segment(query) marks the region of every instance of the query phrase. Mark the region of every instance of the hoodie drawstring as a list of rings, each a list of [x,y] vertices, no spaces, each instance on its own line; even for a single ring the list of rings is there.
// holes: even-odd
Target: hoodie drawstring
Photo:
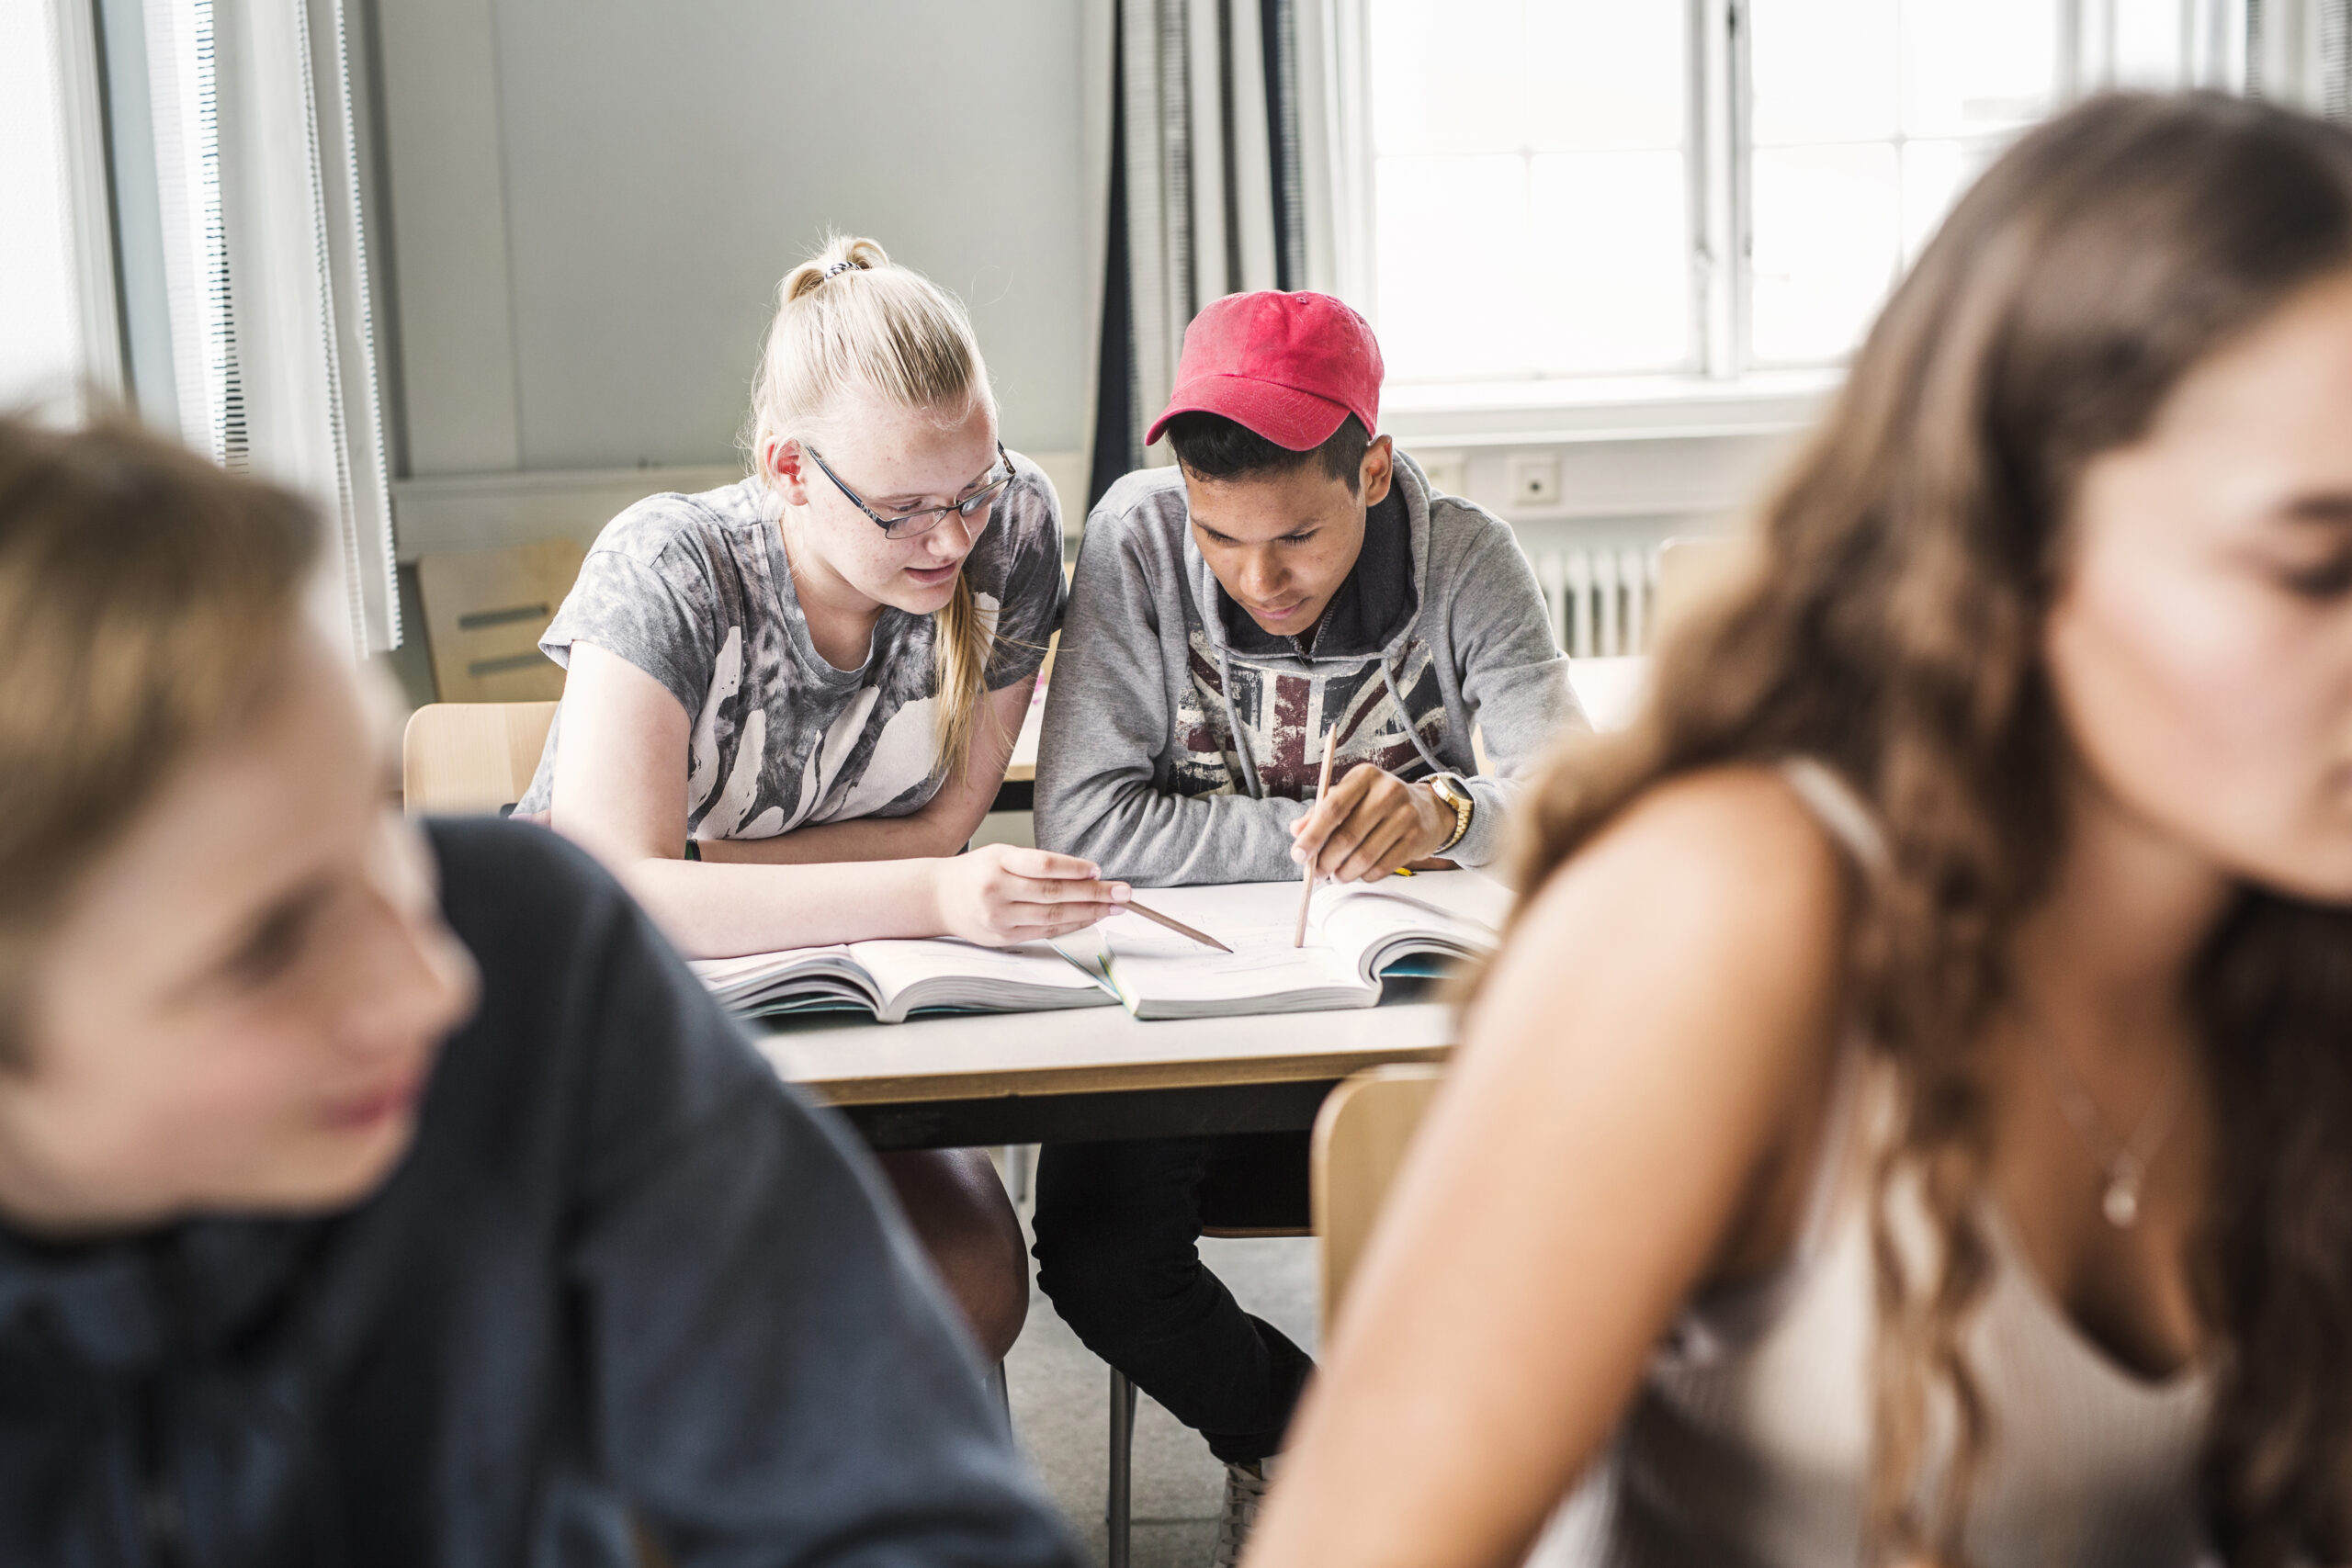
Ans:
[[[1218,648],[1220,695],[1234,750],[1240,761],[1244,784],[1251,799],[1263,799],[1263,790],[1257,770],[1242,731],[1232,693],[1232,680],[1229,650],[1220,643]]]
[[[1381,671],[1389,694],[1396,708],[1399,717],[1421,759],[1435,774],[1450,772],[1426,744],[1418,725],[1408,711],[1384,651],[1379,660]]]

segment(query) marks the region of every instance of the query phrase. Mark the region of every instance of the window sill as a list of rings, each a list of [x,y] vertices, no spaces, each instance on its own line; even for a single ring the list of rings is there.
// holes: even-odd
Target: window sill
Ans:
[[[1433,488],[1486,505],[1513,524],[1598,522],[1687,528],[1736,513],[1751,502],[1800,434],[1813,424],[1843,377],[1835,369],[1757,374],[1735,382],[1679,377],[1390,388],[1384,393],[1383,427],[1419,464]]]
[[[1760,372],[1732,381],[1681,376],[1519,381],[1499,383],[1392,385],[1383,389],[1383,428],[1409,448],[1431,446],[1482,447],[1783,435],[1809,425],[1843,378],[1841,369]]]

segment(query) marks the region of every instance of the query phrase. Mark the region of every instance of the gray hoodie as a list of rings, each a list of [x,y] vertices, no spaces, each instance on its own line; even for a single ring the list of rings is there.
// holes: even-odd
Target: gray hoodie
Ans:
[[[1368,761],[1409,781],[1442,772],[1475,775],[1474,726],[1493,772],[1471,778],[1475,820],[1449,858],[1476,867],[1499,854],[1520,776],[1561,730],[1586,728],[1530,566],[1507,525],[1470,502],[1432,493],[1419,468],[1399,453],[1395,470],[1409,528],[1412,599],[1375,651],[1243,656],[1232,647],[1218,610],[1219,586],[1192,537],[1182,475],[1174,467],[1133,472],[1110,489],[1088,520],[1048,694],[1035,794],[1037,843],[1098,862],[1105,874],[1150,886],[1289,878],[1297,874],[1287,829],[1313,793],[1325,727],[1339,725],[1332,775]]]

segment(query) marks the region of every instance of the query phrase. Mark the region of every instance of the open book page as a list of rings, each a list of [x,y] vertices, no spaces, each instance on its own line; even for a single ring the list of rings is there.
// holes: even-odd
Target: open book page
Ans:
[[[879,1003],[878,1015],[893,1022],[924,1008],[959,1008],[989,1010],[1043,1010],[1113,1003],[1116,997],[1098,976],[1079,970],[1044,942],[995,950],[948,938],[919,940],[876,940],[851,944],[848,951],[871,977]]]
[[[1117,999],[1103,981],[1073,969],[1068,961],[1043,942],[1001,951],[944,938],[875,942],[789,950],[728,959],[693,961],[689,966],[724,1006],[758,1016],[847,1008],[868,1011],[886,1023],[902,1021],[913,1011],[928,1009],[1023,1011],[1111,1004]]]
[[[1214,934],[1235,951],[1217,953],[1131,914],[1122,914],[1056,943],[1073,963],[1092,965],[1106,976],[1132,1012],[1144,1019],[1319,1010],[1372,1004],[1378,987],[1359,978],[1351,955],[1340,954],[1310,929],[1307,946],[1293,947],[1293,921],[1216,919],[1212,926],[1170,908],[1163,911]],[[1148,900],[1156,909],[1172,902],[1159,889]]]
[[[874,985],[845,945],[831,945],[795,949],[722,959],[689,961],[689,967],[723,1005],[738,1009],[762,1007],[787,993],[809,1005],[877,1007]]]
[[[1392,876],[1372,884],[1357,884],[1338,891],[1418,905],[1434,914],[1443,914],[1486,928],[1491,936],[1498,938],[1510,915],[1515,897],[1506,885],[1477,871],[1455,870],[1416,874],[1409,877]]]
[[[1317,891],[1311,924],[1336,951],[1355,954],[1360,973],[1369,981],[1399,959],[1416,954],[1457,959],[1487,951],[1498,941],[1498,928],[1470,910],[1496,915],[1498,924],[1508,910],[1508,895],[1485,879],[1454,873],[1347,886],[1327,885]],[[1461,882],[1482,884],[1498,897],[1490,897]],[[1423,883],[1439,884],[1438,897],[1430,897]]]
[[[1139,896],[1155,909],[1214,936],[1235,950],[1230,955],[1216,953],[1130,914],[1055,943],[1072,962],[1091,967],[1110,980],[1129,1010],[1141,1019],[1299,1011],[1371,1006],[1379,998],[1379,972],[1400,956],[1430,953],[1452,959],[1491,947],[1496,933],[1482,917],[1507,912],[1509,895],[1481,875],[1456,872],[1343,887],[1328,884],[1316,892],[1304,947],[1293,947],[1300,883],[1260,883],[1146,890]]]

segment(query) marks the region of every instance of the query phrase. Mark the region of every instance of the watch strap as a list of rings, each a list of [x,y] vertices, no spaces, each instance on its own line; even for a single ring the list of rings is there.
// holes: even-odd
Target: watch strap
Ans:
[[[1433,853],[1442,855],[1455,847],[1465,837],[1473,818],[1475,799],[1465,781],[1458,774],[1441,773],[1432,776],[1430,782],[1441,801],[1453,808],[1456,818],[1453,832]]]

